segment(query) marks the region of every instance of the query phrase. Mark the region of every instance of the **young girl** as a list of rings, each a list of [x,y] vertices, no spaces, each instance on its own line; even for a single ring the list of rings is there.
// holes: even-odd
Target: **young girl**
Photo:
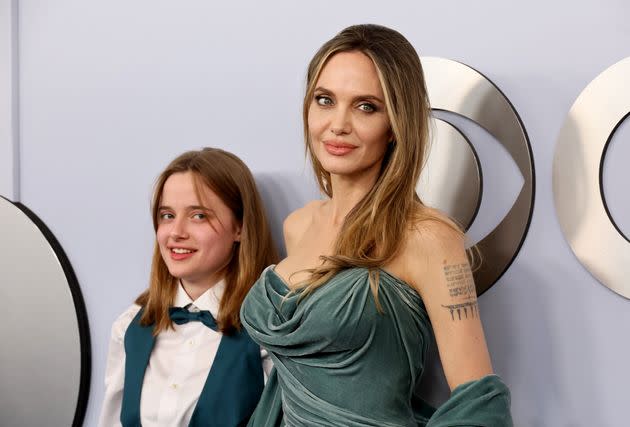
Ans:
[[[105,378],[106,390],[99,426],[241,426],[247,422],[259,399],[263,386],[263,369],[272,366],[268,358],[241,327],[239,316],[241,304],[250,287],[264,267],[274,262],[277,258],[262,204],[252,176],[245,164],[233,154],[213,147],[185,153],[175,159],[158,178],[153,198],[152,211],[156,240],[149,287],[113,324]]]
[[[360,25],[347,28],[322,46],[309,65],[303,111],[306,146],[325,200],[315,200],[288,216],[283,227],[288,255],[276,266],[265,270],[242,304],[241,319],[253,339],[269,350],[275,369],[249,426],[266,427],[285,425],[380,427],[512,426],[509,389],[493,372],[478,313],[475,287],[464,247],[463,231],[442,214],[423,205],[415,192],[427,144],[430,110],[420,61],[412,45],[397,31],[374,25]],[[452,390],[451,399],[435,410],[416,398],[416,389],[424,368],[427,347],[435,335],[445,375]]]

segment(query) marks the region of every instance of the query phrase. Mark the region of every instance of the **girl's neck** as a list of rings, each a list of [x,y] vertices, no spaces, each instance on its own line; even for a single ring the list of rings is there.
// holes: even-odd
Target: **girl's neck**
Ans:
[[[184,279],[180,279],[180,283],[184,290],[187,294],[193,301],[197,300],[200,296],[208,290],[213,287],[223,279],[223,275],[218,275],[214,277],[200,281],[192,281]]]

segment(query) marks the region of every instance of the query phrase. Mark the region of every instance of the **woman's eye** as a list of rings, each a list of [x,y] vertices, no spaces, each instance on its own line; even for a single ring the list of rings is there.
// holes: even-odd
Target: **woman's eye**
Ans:
[[[377,110],[375,105],[368,103],[361,103],[358,108],[364,112],[373,112]]]
[[[329,106],[333,104],[333,102],[331,98],[327,96],[321,95],[319,95],[315,97],[316,102],[321,106]]]
[[[206,218],[206,214],[202,213],[195,213],[193,216],[194,219],[201,220],[205,220]]]
[[[159,216],[160,220],[166,220],[173,219],[174,217],[174,215],[170,213],[161,213]]]

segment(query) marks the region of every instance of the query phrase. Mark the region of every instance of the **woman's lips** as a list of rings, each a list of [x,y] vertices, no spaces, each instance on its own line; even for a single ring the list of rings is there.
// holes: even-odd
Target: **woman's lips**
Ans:
[[[351,144],[340,142],[328,141],[324,141],[324,147],[328,153],[337,156],[342,156],[348,153],[357,148],[357,146]]]

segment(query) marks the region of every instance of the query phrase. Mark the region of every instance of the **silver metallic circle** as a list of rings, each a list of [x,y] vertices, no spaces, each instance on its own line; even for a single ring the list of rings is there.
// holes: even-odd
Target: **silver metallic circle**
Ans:
[[[626,298],[630,298],[630,244],[614,224],[606,206],[601,186],[601,174],[604,155],[614,131],[630,112],[630,57],[613,65],[596,77],[582,92],[571,107],[558,137],[553,167],[553,188],[556,211],[564,235],[575,255],[593,276],[605,286]]]
[[[76,279],[68,261],[55,238],[41,221],[26,207],[0,197],[0,270],[2,277],[0,284],[3,317],[0,325],[0,426],[82,426],[88,397],[90,374],[90,345],[86,312]]]
[[[427,205],[438,209],[448,214],[466,229],[471,225],[479,209],[481,201],[482,177],[480,165],[476,154],[470,142],[459,130],[449,123],[439,119],[434,119],[432,125],[431,142],[426,162],[416,187],[416,191],[423,202]]]
[[[430,102],[433,109],[453,112],[474,121],[500,142],[513,159],[524,179],[524,183],[516,200],[506,216],[501,221],[487,236],[477,243],[483,257],[482,265],[474,272],[478,295],[483,293],[495,283],[509,267],[518,253],[525,239],[533,213],[535,190],[534,165],[529,141],[524,127],[517,113],[507,98],[489,79],[470,67],[458,62],[442,58],[424,57],[422,60]]]

